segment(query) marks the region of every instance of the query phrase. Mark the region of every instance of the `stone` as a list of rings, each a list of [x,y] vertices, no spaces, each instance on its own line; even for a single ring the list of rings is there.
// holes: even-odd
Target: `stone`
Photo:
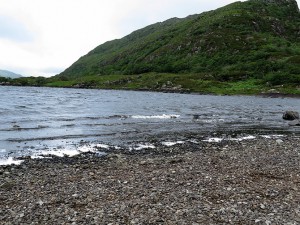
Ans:
[[[294,111],[286,111],[285,113],[284,111],[283,118],[285,120],[294,120],[299,119],[299,113]]]
[[[198,114],[194,115],[193,114],[193,119],[196,120],[198,120],[200,117],[200,115],[196,115]]]

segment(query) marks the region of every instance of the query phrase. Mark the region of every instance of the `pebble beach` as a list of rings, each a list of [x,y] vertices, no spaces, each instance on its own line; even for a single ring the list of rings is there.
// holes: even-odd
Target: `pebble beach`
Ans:
[[[300,169],[299,164],[300,154],[299,137],[291,135],[280,138],[261,138],[237,141],[203,142],[197,145],[192,143],[170,146],[165,146],[133,152],[119,150],[99,157],[92,153],[87,153],[72,157],[54,157],[50,159],[27,159],[20,165],[0,166],[0,224],[138,224],[295,224],[300,224]]]

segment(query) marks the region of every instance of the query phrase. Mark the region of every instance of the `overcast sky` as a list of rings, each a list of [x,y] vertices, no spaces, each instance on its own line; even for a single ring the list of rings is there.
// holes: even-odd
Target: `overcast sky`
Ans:
[[[183,18],[189,15],[215,9],[235,1],[232,0],[0,0],[0,69],[3,69],[29,76],[49,76],[57,74],[61,72],[68,67],[80,57],[99,45],[107,41],[125,36],[135,30],[157,22],[163,21],[170,18],[175,17]]]

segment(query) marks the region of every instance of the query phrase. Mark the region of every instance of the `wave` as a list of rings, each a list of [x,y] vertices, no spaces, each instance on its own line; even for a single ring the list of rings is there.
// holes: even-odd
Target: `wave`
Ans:
[[[17,160],[12,157],[7,157],[9,158],[0,159],[0,165],[10,165],[12,164],[19,165],[25,160]]]
[[[209,138],[202,141],[206,142],[210,142],[217,143],[224,141],[236,141],[240,142],[238,141],[249,140],[256,139],[256,137],[252,135],[247,136],[238,138],[217,138],[219,137]]]
[[[210,142],[217,143],[218,143],[224,140],[224,138],[211,138],[203,140],[205,142],[209,142],[212,143]]]
[[[126,115],[113,115],[106,118],[110,119],[126,119],[129,117]]]
[[[150,144],[137,144],[136,146],[128,148],[131,150],[137,150],[137,151],[145,149],[155,149],[156,147],[154,145]]]
[[[285,135],[260,135],[263,137],[267,139],[278,138],[285,137]]]
[[[72,157],[80,154],[89,152],[94,153],[99,157],[101,156],[105,156],[109,150],[120,150],[123,148],[132,151],[139,151],[145,149],[155,149],[159,143],[154,144],[142,142],[143,143],[137,143],[121,147],[102,143],[87,144],[83,145],[56,149],[55,147],[37,151],[30,151],[26,154],[33,159],[38,159],[58,157]],[[171,147],[177,145],[182,145],[188,142],[195,144],[201,143],[201,141],[206,142],[215,143],[219,143],[223,141],[236,141],[238,142],[246,140],[252,140],[260,137],[268,139],[275,139],[280,137],[284,137],[286,135],[259,135],[255,136],[251,135],[246,135],[239,137],[235,138],[229,137],[212,137],[204,139],[199,140],[195,139],[179,140],[170,141],[170,140],[160,142],[160,144],[164,146]],[[16,159],[10,156],[3,158],[0,157],[0,165],[21,164],[24,160],[20,159]],[[5,153],[8,151],[5,149],[0,149],[0,153]]]
[[[44,126],[40,125],[36,127],[20,127],[19,125],[15,125],[11,128],[4,129],[0,129],[0,131],[5,131],[9,132],[13,131],[12,132],[19,131],[23,131],[38,130],[43,129],[50,128],[50,126]]]
[[[165,114],[161,115],[149,115],[151,116],[147,115],[149,116],[145,115],[135,115],[131,116],[131,118],[136,119],[175,119],[180,117],[180,115],[172,114]]]
[[[169,147],[179,144],[183,144],[186,142],[184,141],[178,141],[174,142],[166,141],[167,142],[162,142],[162,145]]]
[[[39,158],[45,158],[50,156],[64,157],[66,156],[71,157],[84,153],[90,152],[95,153],[102,155],[104,155],[107,153],[101,152],[96,148],[102,148],[107,149],[111,147],[111,146],[103,144],[93,144],[89,145],[84,145],[77,148],[71,149],[73,148],[55,149],[41,151],[31,156],[32,159]]]

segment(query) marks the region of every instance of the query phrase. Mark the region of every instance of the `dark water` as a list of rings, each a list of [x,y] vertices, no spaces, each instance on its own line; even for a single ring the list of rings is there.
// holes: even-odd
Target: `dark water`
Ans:
[[[0,86],[0,96],[1,100],[0,111],[0,157],[26,155],[45,150],[54,149],[71,149],[84,142],[123,146],[129,145],[133,142],[143,142],[149,137],[157,135],[168,134],[168,138],[186,132],[207,134],[206,133],[216,131],[238,131],[249,132],[253,131],[274,134],[284,132],[300,133],[299,127],[289,127],[286,121],[282,120],[282,113],[286,110],[300,111],[300,99],[286,98],[269,98],[237,96],[233,97],[225,96],[190,95],[163,93],[95,90],[17,87],[6,87]]]

